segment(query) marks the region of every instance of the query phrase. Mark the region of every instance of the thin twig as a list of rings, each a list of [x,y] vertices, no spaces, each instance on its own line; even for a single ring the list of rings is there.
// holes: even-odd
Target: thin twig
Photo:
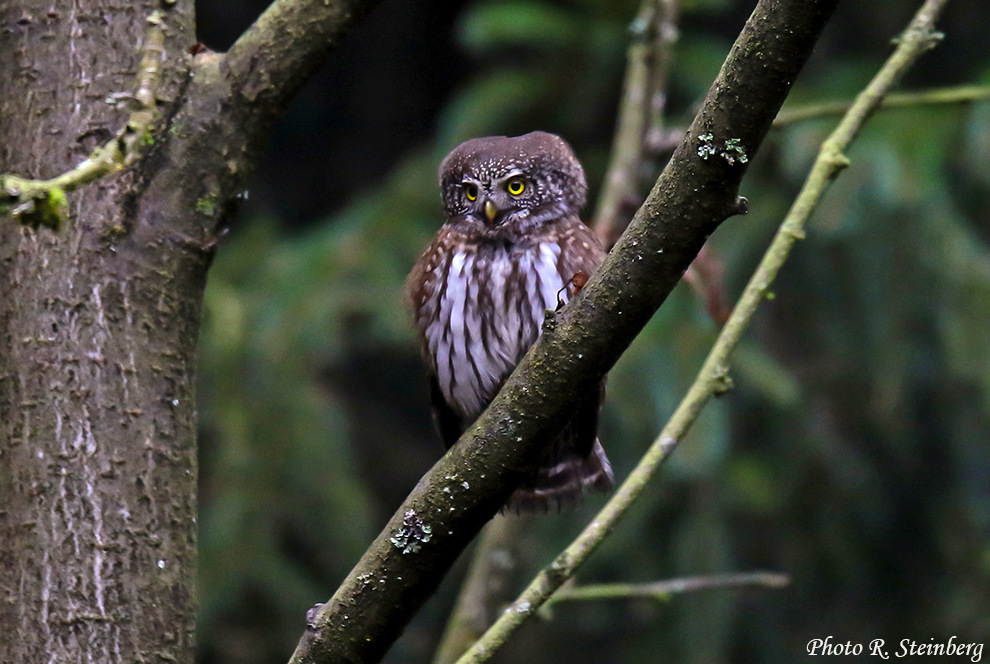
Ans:
[[[659,467],[669,456],[711,398],[727,390],[731,384],[728,374],[729,357],[797,239],[804,238],[804,224],[821,199],[828,184],[848,163],[843,152],[890,89],[919,56],[937,43],[941,36],[934,32],[934,23],[947,0],[927,0],[901,36],[895,51],[856,101],[833,133],[824,143],[809,176],[718,338],[694,382],[663,430],[634,470],[590,524],[548,567],[544,568],[485,635],[457,663],[473,664],[485,661],[504,644],[508,637],[540,607],[576,570],[616,526],[618,521],[640,494]]]
[[[879,108],[883,110],[927,105],[958,104],[990,100],[990,86],[962,86],[935,89],[924,91],[893,93],[884,98]],[[851,108],[853,101],[837,101],[817,104],[782,110],[772,124],[774,128],[782,128],[800,122],[827,117],[841,116]]]
[[[561,588],[550,597],[544,606],[549,607],[559,602],[646,597],[667,601],[672,595],[695,592],[703,590],[739,587],[751,587],[784,588],[790,583],[790,575],[773,572],[750,572],[742,573],[679,578],[649,583],[637,584],[618,583],[606,584],[594,584]]]
[[[456,603],[434,658],[434,664],[452,664],[485,632],[496,619],[502,608],[512,600],[522,579],[520,567],[520,544],[531,527],[535,517],[511,515],[497,517],[487,524],[480,538],[473,556],[471,566],[464,580]]]
[[[48,180],[31,180],[8,174],[0,175],[0,211],[6,207],[13,207],[11,214],[23,223],[38,226],[46,226],[57,230],[60,225],[65,199],[65,194],[106,175],[120,170],[134,161],[144,146],[151,143],[151,130],[157,115],[156,100],[164,49],[165,32],[162,12],[155,10],[147,20],[148,27],[134,93],[121,96],[114,101],[126,103],[130,108],[129,119],[113,138],[70,171]]]
[[[641,184],[641,169],[650,145],[650,137],[662,134],[666,82],[672,57],[672,48],[677,36],[676,22],[677,0],[644,0],[638,15],[629,28],[634,38],[628,52],[628,61],[611,159],[592,226],[606,247],[611,247],[642,201]]]
[[[673,61],[674,45],[678,38],[678,0],[658,0],[655,30],[652,37],[653,45],[653,55],[650,69],[651,73],[650,88],[650,119],[644,139],[645,149],[652,151],[655,145],[662,145],[667,134],[664,117],[667,96],[666,92],[670,69]],[[669,149],[674,150],[676,144]]]

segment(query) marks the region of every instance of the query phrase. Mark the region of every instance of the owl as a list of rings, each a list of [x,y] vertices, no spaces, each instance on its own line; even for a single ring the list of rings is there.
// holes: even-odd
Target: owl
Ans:
[[[415,326],[429,368],[434,419],[444,444],[450,448],[485,408],[539,336],[546,311],[565,304],[603,260],[605,252],[596,236],[578,217],[588,192],[584,171],[567,142],[543,131],[516,137],[489,137],[470,140],[457,147],[440,163],[439,176],[446,221],[409,276],[408,287]],[[573,405],[571,421],[555,437],[546,455],[509,498],[506,508],[516,512],[551,511],[580,502],[585,490],[610,491],[613,479],[610,463],[597,437],[598,415],[605,383]]]

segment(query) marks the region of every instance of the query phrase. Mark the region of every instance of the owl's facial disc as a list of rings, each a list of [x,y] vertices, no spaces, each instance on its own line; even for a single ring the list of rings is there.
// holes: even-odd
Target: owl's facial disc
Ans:
[[[500,226],[505,220],[508,214],[528,216],[527,205],[521,200],[529,195],[529,186],[521,171],[515,169],[498,177],[477,182],[466,178],[461,185],[467,198],[472,204],[476,218],[490,228]]]

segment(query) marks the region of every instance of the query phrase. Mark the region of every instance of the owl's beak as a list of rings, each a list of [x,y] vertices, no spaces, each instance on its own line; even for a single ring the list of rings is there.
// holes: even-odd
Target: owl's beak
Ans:
[[[498,212],[496,205],[490,200],[486,200],[484,204],[484,212],[487,219],[489,223],[493,222]]]

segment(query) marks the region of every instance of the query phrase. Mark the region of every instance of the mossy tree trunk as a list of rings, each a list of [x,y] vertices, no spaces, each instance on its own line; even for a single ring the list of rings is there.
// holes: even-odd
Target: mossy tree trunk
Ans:
[[[145,169],[136,167],[73,193],[63,230],[22,228],[5,215],[0,223],[0,662],[192,661],[196,551],[196,473],[194,374],[199,308],[209,257],[183,230],[189,222],[180,214],[152,218],[144,215]],[[159,4],[32,0],[0,6],[0,171],[47,179],[71,168],[117,131],[126,115],[104,102],[107,95],[133,90],[146,18]],[[194,41],[191,2],[170,12],[164,97],[177,95],[184,48]]]
[[[69,193],[67,214],[60,230],[22,226],[12,215],[0,214],[0,662],[193,662],[196,563],[195,353],[203,291],[213,249],[273,122],[294,93],[374,0],[276,0],[226,54],[189,54],[195,40],[193,0],[143,0],[129,4],[104,0],[24,0],[0,3],[0,172],[43,180],[72,169],[128,122],[128,113],[105,103],[108,95],[133,92],[151,16],[156,12],[165,35],[152,144],[133,165]],[[0,203],[9,202],[17,193],[0,190]]]

